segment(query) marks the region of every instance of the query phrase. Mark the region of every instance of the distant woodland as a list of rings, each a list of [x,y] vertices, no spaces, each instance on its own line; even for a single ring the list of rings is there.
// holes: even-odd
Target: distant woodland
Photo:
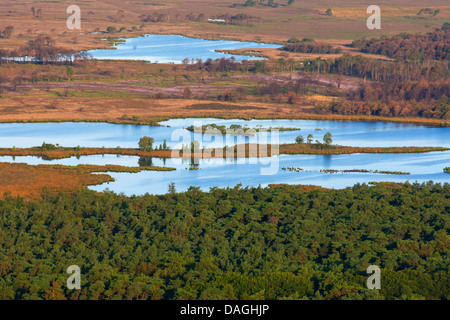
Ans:
[[[321,299],[450,299],[449,246],[448,232],[450,225],[450,185],[430,184],[378,184],[374,186],[360,185],[340,190],[309,189],[299,186],[282,186],[263,188],[214,188],[205,193],[192,186],[186,193],[177,193],[173,184],[168,195],[128,197],[108,192],[101,194],[86,190],[70,195],[43,190],[40,200],[28,201],[21,198],[5,197],[0,203],[0,299]],[[373,264],[381,267],[381,290],[366,289],[367,267]],[[81,268],[81,290],[66,289],[67,267],[75,264]]]
[[[310,39],[304,39],[301,41],[291,38],[288,44],[287,44],[282,48],[284,51],[304,53],[309,53],[336,54],[341,53],[342,49],[338,47],[333,47],[332,45],[315,42],[314,40]]]
[[[385,55],[392,58],[403,59],[417,59],[430,58],[436,60],[450,60],[450,24],[446,23],[441,28],[426,34],[412,34],[404,33],[391,37],[387,37],[385,36],[378,39],[367,39],[357,40],[352,43],[353,46],[361,50],[361,52]]]
[[[212,77],[218,79],[233,76],[249,75],[290,74],[290,80],[282,81],[267,78],[256,80],[221,91],[213,95],[204,95],[198,99],[214,99],[233,102],[240,100],[253,100],[295,104],[302,103],[304,97],[317,94],[337,98],[318,101],[307,111],[316,114],[329,114],[414,118],[418,117],[431,119],[450,120],[450,76],[449,65],[450,39],[450,26],[447,22],[440,28],[426,34],[404,34],[376,39],[362,39],[354,41],[352,45],[362,52],[383,55],[393,58],[390,60],[371,58],[361,55],[344,54],[333,58],[319,58],[302,61],[282,57],[277,60],[257,61],[226,59],[184,59],[181,66],[166,65],[160,69],[160,73],[166,72],[166,77],[173,77],[175,84],[184,79],[191,81],[191,75],[198,75],[196,82],[204,84]],[[75,53],[71,50],[57,48],[52,38],[40,35],[18,50],[0,50],[0,65],[5,64],[19,66],[27,63],[19,72],[0,73],[0,93],[7,91],[15,91],[24,82],[71,81],[74,74],[93,70],[92,77],[100,77],[109,74],[113,71],[103,71],[95,67],[96,62],[85,53]],[[300,40],[293,37],[287,41],[280,54],[288,54],[282,51],[310,53],[337,53],[343,50],[307,38]],[[351,88],[342,89],[343,77],[357,77],[359,83]],[[179,98],[190,99],[194,98],[188,87],[179,92]],[[148,98],[165,99],[164,94],[158,93]],[[43,68],[32,68],[29,64],[41,64]],[[123,77],[125,72],[123,67],[121,75],[117,70],[116,77]]]
[[[307,71],[360,77],[372,81],[371,83],[366,83],[356,91],[347,92],[347,101],[334,102],[316,106],[315,112],[322,113],[351,114],[402,117],[422,117],[429,118],[450,119],[450,107],[449,103],[450,91],[449,63],[450,53],[450,24],[445,24],[433,32],[422,35],[403,34],[396,36],[377,39],[353,41],[353,46],[359,48],[364,52],[384,55],[397,59],[393,61],[387,61],[371,59],[357,56],[344,55],[340,58],[327,60],[317,59],[305,63]]]

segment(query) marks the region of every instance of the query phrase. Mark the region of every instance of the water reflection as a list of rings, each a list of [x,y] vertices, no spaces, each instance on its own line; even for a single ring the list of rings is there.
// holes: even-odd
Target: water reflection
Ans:
[[[449,166],[450,151],[419,154],[360,154],[327,156],[311,155],[282,155],[278,157],[280,170],[271,175],[261,175],[261,169],[269,165],[262,159],[195,159],[187,158],[181,159],[149,158],[115,155],[78,156],[65,159],[53,160],[46,158],[16,156],[0,157],[0,162],[18,162],[32,164],[59,164],[72,166],[80,164],[136,166],[158,166],[175,167],[177,171],[163,172],[146,171],[134,174],[126,173],[110,173],[117,180],[107,185],[95,186],[90,189],[101,191],[107,187],[116,192],[128,194],[165,193],[170,182],[175,182],[177,191],[187,190],[191,186],[197,186],[205,190],[215,186],[220,187],[234,186],[240,183],[244,186],[255,186],[281,183],[298,184],[310,184],[333,188],[342,188],[358,183],[367,183],[371,181],[421,181],[449,182],[450,174],[443,173],[443,168]],[[409,124],[365,122],[336,121],[284,120],[228,120],[209,118],[202,119],[203,125],[214,123],[229,127],[233,124],[246,125],[250,128],[261,126],[265,128],[274,127],[298,128],[298,131],[283,131],[279,133],[280,143],[293,143],[299,134],[305,137],[311,134],[318,140],[327,132],[332,132],[334,144],[367,147],[410,146],[439,146],[450,147],[450,128],[434,128]],[[186,128],[200,119],[173,119],[162,123],[161,127],[147,126],[118,125],[102,123],[8,123],[0,124],[0,147],[29,147],[41,145],[43,141],[54,144],[58,143],[63,146],[110,147],[136,148],[141,137],[146,136],[153,137],[157,146],[166,140],[171,148],[178,142],[171,142],[173,130]],[[407,176],[366,173],[327,174],[319,171],[322,169],[348,170],[357,169],[410,172]],[[226,142],[226,138],[216,135],[203,135],[203,140],[222,147]],[[283,167],[296,167],[305,168],[304,172],[292,172],[280,169]]]
[[[23,148],[43,145],[43,141],[54,144],[58,143],[66,147],[74,147],[78,145],[85,147],[100,147],[115,148],[119,146],[123,148],[136,148],[141,137],[146,136],[153,137],[156,145],[163,144],[166,138],[168,146],[174,148],[179,142],[171,140],[174,130],[185,128],[200,120],[204,125],[214,123],[229,127],[233,124],[247,125],[250,129],[260,125],[264,128],[277,127],[299,128],[299,131],[279,131],[279,143],[294,143],[296,137],[300,134],[305,137],[312,133],[314,140],[321,140],[326,131],[332,133],[333,143],[348,146],[372,147],[407,146],[439,146],[450,147],[450,128],[434,128],[409,124],[366,122],[298,120],[252,120],[248,121],[236,119],[229,120],[210,118],[203,119],[177,119],[161,122],[162,126],[143,126],[121,125],[102,123],[6,123],[0,124],[0,147],[13,148],[11,147]],[[228,138],[218,135],[203,135],[201,138],[205,147],[221,147],[234,144],[237,140]],[[194,140],[194,134],[186,131],[189,136]],[[270,133],[267,138],[271,141]],[[321,127],[320,131],[314,130]]]
[[[88,52],[95,58],[100,59],[119,59],[142,60],[153,62],[166,63],[181,63],[185,58],[192,59],[201,59],[205,61],[210,58],[214,60],[223,58],[227,59],[233,57],[238,61],[245,59],[250,60],[259,60],[263,58],[240,55],[226,54],[215,50],[250,48],[277,48],[281,45],[250,42],[245,42],[225,40],[207,40],[187,37],[176,35],[147,35],[141,37],[125,39],[116,46],[116,50],[105,49],[92,50]]]
[[[148,167],[153,166],[153,159],[151,158],[139,158],[138,163],[139,167]]]
[[[450,182],[450,174],[444,173],[443,168],[449,166],[450,151],[419,154],[359,154],[326,156],[314,155],[283,155],[273,158],[279,160],[279,170],[273,175],[261,175],[261,168],[267,166],[263,161],[253,161],[257,159],[198,159],[197,162],[191,158],[179,159],[143,158],[131,156],[104,155],[75,157],[50,161],[35,157],[0,157],[0,162],[17,162],[32,164],[58,164],[67,165],[90,164],[102,165],[111,164],[127,166],[151,165],[173,167],[178,170],[167,172],[145,171],[138,173],[109,173],[116,181],[108,184],[90,187],[91,189],[101,191],[107,188],[118,193],[123,192],[128,195],[149,193],[156,194],[166,193],[169,182],[175,182],[177,191],[185,191],[191,186],[196,186],[205,191],[212,187],[232,187],[240,183],[244,186],[253,186],[283,183],[294,184],[306,184],[317,185],[330,188],[341,188],[352,186],[356,183],[368,183],[372,181],[411,182],[417,181],[422,182],[432,180],[436,182]],[[320,172],[321,169],[347,170],[360,169],[384,171],[410,172],[406,176],[370,173],[356,173],[332,174]],[[294,172],[287,170],[282,170],[283,167],[299,167],[305,170],[300,172]]]

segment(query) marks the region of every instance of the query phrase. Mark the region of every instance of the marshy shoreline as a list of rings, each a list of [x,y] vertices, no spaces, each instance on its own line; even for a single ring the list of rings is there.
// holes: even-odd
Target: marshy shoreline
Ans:
[[[440,147],[356,147],[333,145],[328,145],[312,143],[296,144],[281,144],[277,146],[268,144],[250,144],[239,144],[232,147],[216,148],[203,149],[193,153],[189,152],[184,152],[178,149],[172,150],[161,150],[143,151],[136,148],[101,148],[79,147],[58,147],[53,150],[46,150],[41,147],[21,148],[0,148],[0,156],[9,156],[13,157],[26,156],[40,157],[49,160],[96,155],[105,155],[136,156],[144,158],[188,158],[192,157],[201,158],[212,158],[222,154],[224,158],[232,156],[233,158],[246,157],[262,157],[285,154],[290,155],[302,154],[307,155],[338,155],[343,154],[366,153],[378,154],[383,153],[423,153],[448,151],[450,148]]]

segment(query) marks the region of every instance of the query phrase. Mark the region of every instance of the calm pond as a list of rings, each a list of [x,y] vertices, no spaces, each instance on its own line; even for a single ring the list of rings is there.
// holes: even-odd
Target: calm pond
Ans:
[[[174,167],[178,170],[170,172],[110,173],[117,181],[107,184],[89,187],[100,192],[107,188],[117,193],[134,194],[166,194],[169,182],[175,182],[177,191],[185,191],[191,186],[197,186],[206,191],[211,187],[232,187],[240,183],[244,186],[265,186],[276,183],[307,184],[333,188],[342,188],[359,183],[376,181],[411,182],[423,182],[431,180],[443,183],[450,182],[450,174],[443,173],[443,168],[450,165],[450,151],[419,154],[360,154],[327,156],[307,155],[289,155],[260,159],[216,159],[202,160],[196,165],[177,159],[144,159],[130,156],[100,155],[49,161],[34,157],[0,157],[0,162],[19,162],[31,164],[39,164],[44,163],[72,165],[83,164],[114,164],[128,166],[150,165]],[[172,133],[182,132],[193,138],[193,134],[182,129],[201,119],[172,119],[161,123],[162,127],[105,124],[107,123],[20,123],[0,124],[0,147],[28,147],[41,145],[43,141],[64,146],[109,147],[119,146],[136,148],[140,137],[145,135],[154,137],[157,145],[166,139],[169,146],[177,146],[179,140],[172,141]],[[202,119],[202,125],[214,123],[228,127],[232,124],[246,125],[251,128],[260,125],[265,128],[274,127],[299,128],[299,131],[280,131],[280,143],[293,143],[296,136],[301,133],[305,138],[310,132],[319,141],[326,132],[332,132],[334,144],[357,146],[441,146],[450,147],[450,128],[433,128],[419,125],[388,123],[296,120],[254,120],[250,121],[238,120]],[[359,169],[410,172],[410,175],[396,175],[373,173],[323,173],[320,169],[350,170]],[[204,135],[203,140],[207,147],[213,139],[215,147],[225,142],[220,137],[215,142],[211,135]],[[299,167],[304,169],[301,173],[281,169],[285,167]],[[262,174],[262,169],[272,168],[269,174]],[[199,170],[188,170],[193,166]]]
[[[116,49],[104,49],[92,50],[88,52],[96,59],[142,60],[157,63],[173,63],[180,64],[185,58],[192,59],[201,59],[204,61],[210,58],[213,60],[223,58],[229,58],[234,57],[238,61],[246,59],[249,60],[262,59],[256,57],[226,54],[214,50],[218,50],[252,48],[256,49],[261,48],[277,48],[281,45],[252,42],[247,42],[224,40],[208,40],[192,38],[176,35],[147,35],[138,38],[120,39],[125,41],[116,45]]]

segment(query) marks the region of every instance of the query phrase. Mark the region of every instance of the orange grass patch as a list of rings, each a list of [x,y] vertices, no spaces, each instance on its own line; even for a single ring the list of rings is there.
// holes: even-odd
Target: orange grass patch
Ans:
[[[65,192],[73,192],[79,189],[84,188],[90,185],[96,185],[115,180],[107,174],[93,174],[87,171],[79,170],[73,170],[65,168],[60,168],[47,165],[39,165],[35,166],[17,163],[18,164],[0,163],[0,197],[3,197],[6,192],[13,196],[18,196],[34,198],[38,197],[45,186],[51,190]]]

